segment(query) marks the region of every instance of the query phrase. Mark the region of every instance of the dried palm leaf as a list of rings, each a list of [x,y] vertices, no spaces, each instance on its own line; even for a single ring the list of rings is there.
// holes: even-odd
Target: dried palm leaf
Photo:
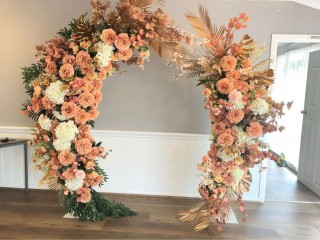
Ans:
[[[199,37],[208,39],[211,37],[212,29],[208,28],[207,23],[202,20],[205,16],[199,18],[199,17],[190,12],[189,12],[186,14],[185,15],[190,24],[194,29]],[[211,25],[211,22],[210,23]]]
[[[263,54],[266,50],[266,46],[267,47],[265,42],[254,42],[254,49],[251,54],[250,56],[250,60],[253,62],[255,62],[259,57],[263,55]]]
[[[213,26],[210,18],[207,11],[206,7],[202,6],[204,5],[199,4],[198,7],[199,14],[201,19],[203,23],[206,27],[209,32],[212,33],[213,31]]]
[[[165,2],[165,0],[130,0],[131,5],[135,7],[137,7],[141,9],[146,9],[150,7],[154,4],[158,5],[163,6]]]
[[[188,49],[184,46],[180,44],[172,42],[164,42],[160,40],[156,39],[152,39],[149,43],[150,47],[161,57],[163,57],[170,60],[174,57],[175,54],[177,54],[181,57],[179,58],[183,58],[187,59],[189,55],[188,54]]]
[[[267,59],[265,60],[264,60],[256,64],[252,67],[253,70],[258,69],[261,67],[263,67],[270,64],[272,61],[273,60]]]
[[[48,186],[49,189],[52,190],[62,190],[64,189],[62,184],[59,183],[57,178],[51,177],[53,178],[51,178],[47,180]]]

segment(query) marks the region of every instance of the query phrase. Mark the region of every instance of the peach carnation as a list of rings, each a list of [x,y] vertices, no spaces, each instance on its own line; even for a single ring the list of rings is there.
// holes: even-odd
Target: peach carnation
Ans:
[[[217,139],[218,144],[222,146],[231,146],[233,144],[234,140],[233,136],[231,134],[227,133],[223,133],[219,135]]]
[[[216,134],[219,134],[223,132],[224,131],[226,127],[224,123],[222,122],[216,122],[218,123],[214,123],[212,127],[212,131]]]
[[[121,51],[124,51],[129,49],[131,45],[131,42],[129,37],[127,33],[120,33],[116,38],[115,42],[115,46]]]
[[[83,50],[78,53],[77,52],[76,59],[76,65],[80,67],[84,67],[89,63],[91,62],[91,58],[89,53],[86,51]]]
[[[95,101],[95,96],[88,92],[83,92],[79,97],[79,101],[80,105],[84,107],[85,108],[86,108],[93,105]]]
[[[57,73],[57,67],[55,62],[54,61],[50,61],[47,65],[45,69],[46,73],[48,73],[54,75]]]
[[[222,78],[224,79],[219,80],[216,85],[218,91],[223,94],[229,94],[229,92],[233,90],[233,85],[231,81],[227,78]]]
[[[69,63],[69,64],[73,65],[75,60],[75,56],[73,55],[65,55],[62,60],[62,63],[65,64]]]
[[[50,100],[49,98],[45,96],[45,98],[44,96],[41,100],[42,106],[43,104],[44,109],[48,110],[52,110],[54,106],[54,105]]]
[[[75,122],[79,124],[84,124],[89,120],[88,115],[86,111],[82,109],[79,109],[77,112],[76,116],[75,114]]]
[[[83,203],[88,203],[91,199],[91,189],[89,188],[79,188],[76,192],[78,196],[77,197],[77,201]]]
[[[212,92],[209,88],[205,88],[203,92],[203,93],[205,97],[209,97],[210,96]]]
[[[230,110],[226,116],[226,118],[230,121],[228,122],[236,124],[239,123],[244,117],[244,112],[242,110],[238,109],[233,109],[235,110]]]
[[[239,80],[240,78],[240,72],[237,70],[232,71],[227,73],[227,78],[235,80]]]
[[[94,95],[96,105],[97,104],[99,104],[102,100],[102,93],[100,92],[96,92]]]
[[[99,112],[96,108],[92,108],[87,112],[89,120],[93,120],[97,118],[99,114]]]
[[[247,82],[243,81],[237,81],[235,84],[235,88],[239,91],[245,93],[247,93],[249,90],[249,86]]]
[[[84,155],[90,153],[92,148],[92,144],[90,140],[86,138],[84,138],[77,140],[77,141],[75,145],[76,151],[79,153],[77,154]]]
[[[80,179],[83,180],[84,179],[86,174],[85,173],[83,170],[77,170],[75,173],[75,177],[76,179]]]
[[[109,45],[113,45],[117,36],[115,31],[112,29],[104,29],[101,34],[100,37],[101,40],[105,43]]]
[[[67,166],[73,163],[74,161],[75,163],[76,158],[75,154],[74,154],[67,150],[63,151],[61,151],[58,156],[58,159],[60,163],[64,166]]]
[[[246,131],[250,137],[255,138],[256,138],[262,135],[263,131],[263,129],[261,125],[257,122],[251,122],[247,128],[246,127]]]
[[[78,108],[74,102],[65,102],[62,104],[61,111],[62,115],[68,118],[73,118],[77,114]]]
[[[244,68],[250,68],[252,65],[251,61],[248,59],[246,59],[241,62],[243,63],[241,63]]]
[[[62,65],[59,71],[59,76],[63,79],[65,80],[73,76],[74,74],[74,70],[71,64],[67,63],[67,64]]]
[[[224,71],[229,72],[235,70],[237,63],[237,59],[233,56],[230,55],[222,57],[220,61],[220,65]]]
[[[127,61],[128,60],[132,57],[133,53],[131,49],[130,48],[128,49],[123,51],[119,51],[118,54],[118,58],[123,61]]]

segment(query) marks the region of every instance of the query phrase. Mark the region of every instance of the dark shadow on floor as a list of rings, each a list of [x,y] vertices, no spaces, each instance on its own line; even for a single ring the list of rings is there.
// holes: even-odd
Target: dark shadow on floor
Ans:
[[[284,167],[280,167],[273,161],[269,161],[268,166],[267,176],[266,193],[266,200],[289,201],[314,202],[320,202],[320,197],[318,196],[297,180],[297,176],[292,172],[288,169]]]

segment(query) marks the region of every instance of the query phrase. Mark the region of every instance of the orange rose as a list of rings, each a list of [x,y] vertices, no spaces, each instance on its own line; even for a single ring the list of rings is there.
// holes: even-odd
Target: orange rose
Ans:
[[[239,123],[244,117],[244,113],[243,111],[239,109],[234,109],[236,110],[230,110],[228,114],[227,113],[226,118],[230,121],[228,122],[236,124]]]
[[[230,146],[232,145],[234,141],[234,137],[231,134],[227,133],[223,133],[219,135],[217,139],[218,144],[222,146]]]
[[[229,56],[224,56],[220,61],[220,65],[224,71],[229,72],[235,70],[237,64],[237,60],[234,56],[228,55]]]
[[[115,31],[112,29],[104,29],[101,34],[100,37],[101,40],[105,43],[110,45],[114,44],[115,40],[117,36]]]
[[[62,65],[59,71],[59,76],[63,79],[65,80],[73,76],[74,74],[74,70],[71,64],[67,63],[67,64]]]
[[[76,157],[75,154],[71,153],[71,152],[67,150],[65,151],[61,151],[58,156],[58,159],[60,163],[64,166],[67,166],[71,164],[75,161]]]
[[[121,33],[116,37],[115,44],[116,48],[120,50],[120,51],[124,51],[129,49],[131,45],[131,42],[129,37],[127,33]]]
[[[220,80],[219,80],[216,85],[218,91],[223,94],[230,94],[228,93],[234,89],[232,88],[234,88],[232,83],[228,78],[224,78]]]
[[[92,144],[90,140],[86,138],[81,138],[83,139],[80,139],[76,142],[75,147],[78,153],[79,154],[81,155],[85,155],[91,152],[92,146]]]

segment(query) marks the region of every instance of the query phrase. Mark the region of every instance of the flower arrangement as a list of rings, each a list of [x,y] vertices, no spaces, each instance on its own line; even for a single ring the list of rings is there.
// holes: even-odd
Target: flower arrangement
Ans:
[[[200,83],[204,88],[205,107],[208,111],[212,125],[211,132],[211,143],[209,151],[203,157],[198,167],[202,177],[199,187],[199,192],[204,201],[188,211],[181,213],[180,221],[197,223],[194,229],[198,231],[207,230],[212,234],[222,231],[232,207],[237,203],[244,220],[247,214],[241,195],[249,190],[252,179],[249,169],[261,163],[263,159],[273,157],[271,152],[266,150],[267,145],[258,138],[264,134],[279,130],[283,131],[284,126],[277,126],[276,118],[284,114],[283,111],[284,103],[277,103],[269,96],[268,89],[273,82],[273,71],[269,69],[260,70],[269,61],[263,61],[254,65],[254,61],[264,52],[260,50],[259,44],[254,42],[247,34],[237,43],[233,41],[234,32],[246,27],[245,23],[250,19],[244,12],[237,17],[231,18],[228,25],[219,27],[213,26],[205,8],[199,5],[200,18],[190,12],[186,16],[191,25],[196,31],[197,35],[193,37],[194,45],[193,50],[197,53],[187,59],[179,59],[184,63],[180,65],[181,71],[186,72],[192,77],[198,77]],[[200,46],[201,53],[196,52]],[[287,103],[288,108],[293,103]]]
[[[23,106],[23,113],[36,121],[33,144],[35,152],[33,159],[37,169],[41,170],[45,173],[41,182],[48,182],[50,188],[60,190],[60,200],[66,212],[70,213],[81,220],[100,220],[107,216],[117,217],[134,215],[135,213],[120,203],[110,202],[95,191],[94,187],[101,186],[107,179],[106,173],[100,168],[98,158],[106,158],[107,153],[100,143],[96,143],[90,132],[90,126],[94,127],[94,121],[99,115],[98,106],[102,99],[101,89],[103,80],[119,70],[119,61],[144,67],[144,63],[149,57],[149,46],[154,47],[160,54],[170,56],[171,51],[164,52],[167,44],[173,49],[178,46],[179,39],[182,37],[178,30],[168,25],[168,16],[159,8],[154,11],[150,11],[150,6],[155,3],[162,5],[162,0],[121,0],[117,3],[115,11],[109,11],[110,2],[103,3],[98,0],[91,0],[93,12],[91,21],[85,14],[74,20],[68,26],[58,32],[58,36],[37,47],[37,63],[23,69],[23,76],[25,87],[31,98]]]

